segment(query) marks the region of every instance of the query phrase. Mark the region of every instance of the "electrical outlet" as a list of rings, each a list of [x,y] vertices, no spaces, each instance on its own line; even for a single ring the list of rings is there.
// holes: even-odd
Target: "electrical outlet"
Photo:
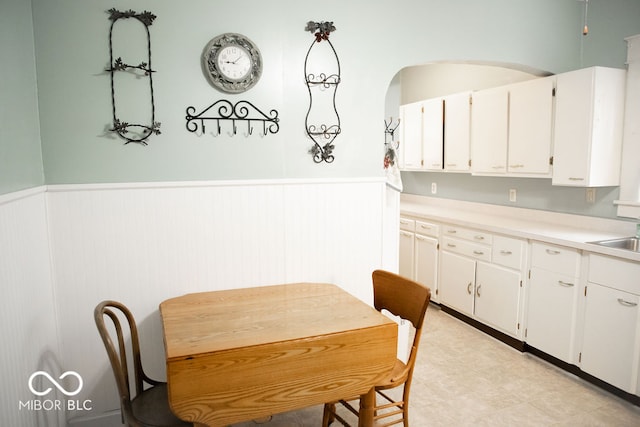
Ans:
[[[517,194],[516,189],[510,189],[509,192],[509,201],[512,202],[516,202],[517,196]]]
[[[433,182],[432,184],[431,182],[431,194],[436,194],[437,192],[437,183]]]
[[[596,195],[596,189],[594,188],[587,188],[586,191],[586,202],[589,203],[595,203]]]

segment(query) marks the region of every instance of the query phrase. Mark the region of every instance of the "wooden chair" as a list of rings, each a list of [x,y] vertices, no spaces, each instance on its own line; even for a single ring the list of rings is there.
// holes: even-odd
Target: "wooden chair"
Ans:
[[[374,297],[374,306],[379,311],[385,310],[410,322],[415,329],[415,333],[409,357],[406,363],[398,359],[390,375],[376,386],[376,404],[374,408],[374,421],[384,419],[386,426],[403,423],[405,427],[409,427],[408,414],[410,389],[425,313],[430,301],[430,289],[418,283],[386,271],[377,270],[372,273]],[[341,404],[358,417],[358,411],[349,401],[359,400],[359,396],[324,404],[323,427],[328,427],[335,419],[345,426],[349,426],[348,422],[336,412],[336,404]],[[385,390],[396,388],[402,386],[402,400],[394,400]]]
[[[184,427],[193,425],[177,418],[170,410],[166,383],[157,381],[150,378],[143,372],[137,328],[131,312],[121,303],[114,301],[104,301],[97,305],[94,311],[94,318],[99,332],[107,351],[111,366],[114,374],[120,398],[122,422],[128,426],[137,427],[155,426],[160,427]],[[123,329],[125,319],[130,331],[131,348],[133,368],[133,374],[132,381],[135,385],[135,394],[132,394],[129,373],[129,366],[127,357],[126,338]],[[105,322],[105,316],[111,320],[113,328],[108,328]],[[117,339],[117,347],[109,330],[115,331],[114,335]],[[145,383],[151,386],[145,389]]]

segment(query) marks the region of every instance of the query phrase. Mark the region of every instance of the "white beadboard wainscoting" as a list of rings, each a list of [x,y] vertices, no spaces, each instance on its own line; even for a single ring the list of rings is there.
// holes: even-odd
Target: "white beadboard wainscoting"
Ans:
[[[0,196],[0,284],[2,291],[0,302],[0,336],[2,340],[0,355],[0,426],[51,426],[64,425],[65,411],[39,411],[29,407],[29,403],[36,398],[29,390],[29,379],[36,371],[46,371],[56,379],[63,371],[64,363],[61,359],[56,324],[56,311],[47,226],[45,186]],[[34,385],[43,390],[51,386],[40,375]],[[54,400],[64,396],[55,389],[43,399]]]
[[[91,400],[92,411],[66,414],[74,423],[105,414],[118,407],[115,385],[107,358],[93,321],[93,307],[103,299],[119,299],[132,309],[141,330],[144,362],[150,376],[165,379],[164,356],[158,305],[164,299],[191,292],[306,281],[335,283],[367,302],[372,301],[371,271],[380,267],[394,269],[397,264],[397,218],[399,210],[399,195],[387,187],[383,179],[369,179],[135,184],[81,185],[48,186],[47,205],[61,359],[65,369],[78,371],[84,379],[84,387],[76,400]]]

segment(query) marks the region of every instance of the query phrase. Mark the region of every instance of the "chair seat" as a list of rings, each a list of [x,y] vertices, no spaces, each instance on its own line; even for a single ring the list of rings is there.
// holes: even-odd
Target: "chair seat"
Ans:
[[[192,424],[181,420],[174,415],[169,406],[168,401],[168,393],[166,384],[161,384],[146,390],[137,396],[132,401],[132,408],[134,416],[146,426],[171,427],[193,426]]]
[[[392,370],[388,377],[384,378],[381,382],[376,385],[376,389],[383,389],[393,387],[397,387],[399,383],[403,383],[406,379],[408,371],[408,366],[397,358]]]

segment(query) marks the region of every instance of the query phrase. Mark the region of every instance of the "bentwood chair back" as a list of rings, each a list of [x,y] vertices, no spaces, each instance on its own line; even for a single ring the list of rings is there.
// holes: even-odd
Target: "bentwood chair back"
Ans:
[[[425,314],[430,301],[430,289],[418,283],[393,273],[381,270],[375,270],[372,275],[374,296],[374,306],[379,311],[385,310],[410,322],[415,330],[409,356],[406,364],[398,359],[390,375],[375,387],[376,391],[376,403],[374,409],[374,421],[384,420],[384,426],[388,426],[402,423],[405,427],[409,426],[408,410],[409,406],[409,395]],[[350,402],[359,399],[359,397],[348,397],[342,400],[325,404],[323,420],[323,427],[328,427],[335,419],[345,426],[350,426],[347,420],[336,412],[336,405],[340,404],[358,417],[358,409]],[[402,386],[402,399],[394,399],[385,390],[396,388]]]
[[[145,427],[149,426],[166,427],[183,427],[193,425],[177,418],[171,411],[169,406],[166,383],[151,379],[145,373],[142,366],[137,327],[133,316],[127,307],[117,301],[103,301],[95,307],[94,314],[96,325],[106,349],[115,378],[120,399],[122,419],[124,424],[134,427]],[[131,354],[127,355],[126,330],[129,331]],[[128,362],[132,360],[132,367]],[[107,318],[109,323],[105,322]]]

